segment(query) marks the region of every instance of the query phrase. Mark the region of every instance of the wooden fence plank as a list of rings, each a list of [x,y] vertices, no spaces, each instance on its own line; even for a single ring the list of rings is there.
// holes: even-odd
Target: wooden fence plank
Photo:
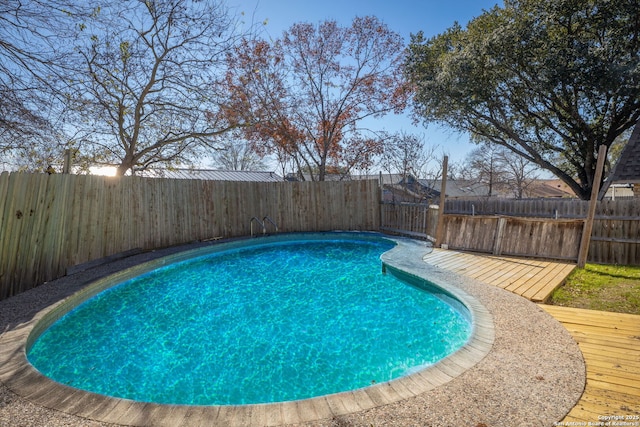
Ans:
[[[29,214],[30,229],[26,232],[31,236],[28,245],[30,254],[27,262],[39,275],[42,270],[43,264],[43,258],[42,254],[43,248],[43,237],[46,227],[46,212],[44,208],[44,203],[47,191],[49,179],[37,179],[33,181],[33,191]],[[29,279],[30,273],[25,269],[20,279],[21,282]]]
[[[24,205],[24,199],[28,177],[26,174],[11,174],[9,178],[5,212],[2,219],[7,222],[3,229],[4,233],[3,246],[6,250],[0,258],[0,274],[8,289],[4,294],[6,296],[15,293],[18,285],[18,281],[16,276],[19,272],[21,258],[20,253],[20,237],[24,221],[22,221]]]

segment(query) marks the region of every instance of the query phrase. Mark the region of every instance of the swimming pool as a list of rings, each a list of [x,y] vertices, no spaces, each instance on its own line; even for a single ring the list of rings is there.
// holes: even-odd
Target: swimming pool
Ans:
[[[391,268],[385,276],[380,269],[380,255],[394,246],[389,240],[348,233],[337,238],[281,238],[264,245],[255,240],[197,250],[168,261],[168,265],[123,281],[104,285],[108,289],[67,313],[31,341],[28,358],[44,374],[64,384],[106,395],[150,402],[199,405],[243,404],[295,400],[354,389],[397,378],[424,368],[463,346],[471,332],[469,313],[461,303],[441,289]],[[436,312],[444,315],[436,319],[430,316]],[[148,305],[150,301],[159,303],[154,309]],[[174,285],[179,276],[182,287]]]

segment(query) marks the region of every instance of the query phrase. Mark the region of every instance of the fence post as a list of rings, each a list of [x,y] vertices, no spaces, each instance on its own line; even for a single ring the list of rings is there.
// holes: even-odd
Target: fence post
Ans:
[[[443,171],[441,187],[439,205],[438,219],[437,223],[436,234],[436,239],[435,246],[439,248],[442,243],[444,231],[443,229],[444,225],[444,213],[446,193],[447,170],[448,166],[448,156],[444,156],[443,163]]]
[[[71,164],[72,158],[71,151],[70,149],[66,149],[64,153],[63,174],[70,174],[71,172]]]
[[[606,157],[607,147],[602,144],[599,148],[595,174],[588,211],[583,228],[577,264],[578,268],[584,268],[587,259],[594,219],[598,198],[600,183],[602,178],[604,163]]]
[[[378,193],[379,197],[379,214],[380,228],[385,227],[385,216],[384,211],[385,207],[384,200],[384,188],[382,171],[380,171],[379,174],[379,189]]]

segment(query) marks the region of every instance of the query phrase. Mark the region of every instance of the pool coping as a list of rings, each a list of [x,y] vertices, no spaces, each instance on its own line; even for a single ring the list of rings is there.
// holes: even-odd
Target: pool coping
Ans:
[[[295,401],[246,405],[198,406],[154,404],[109,397],[72,388],[55,382],[44,376],[28,363],[26,356],[30,336],[38,335],[36,328],[46,327],[47,323],[39,323],[48,316],[49,324],[69,307],[96,290],[96,286],[83,285],[79,291],[37,312],[31,319],[4,332],[0,337],[0,381],[19,396],[37,405],[88,419],[123,425],[202,425],[247,426],[251,425],[272,426],[312,422],[350,415],[404,401],[434,390],[452,381],[472,368],[485,358],[491,351],[495,341],[495,327],[492,314],[478,299],[458,287],[445,285],[441,276],[421,260],[430,248],[423,242],[371,233],[370,236],[381,236],[395,241],[398,245],[381,256],[382,262],[410,274],[426,279],[449,292],[464,303],[471,313],[473,329],[470,339],[462,348],[436,364],[407,376],[355,390]],[[169,254],[157,250],[150,261],[155,262],[168,255],[170,260],[186,255],[179,247]],[[127,274],[140,268],[141,263],[135,265],[117,274]],[[199,243],[194,250],[200,250],[204,245]],[[99,282],[104,278],[94,278],[93,283]]]

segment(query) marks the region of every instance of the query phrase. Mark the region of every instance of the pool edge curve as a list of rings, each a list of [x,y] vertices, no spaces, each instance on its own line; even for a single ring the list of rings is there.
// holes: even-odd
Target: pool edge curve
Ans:
[[[0,380],[18,395],[35,404],[92,420],[125,425],[192,425],[198,418],[218,425],[239,426],[256,425],[273,426],[306,422],[341,416],[408,399],[448,383],[481,361],[491,350],[495,337],[492,315],[478,300],[455,286],[438,280],[438,275],[421,260],[428,250],[424,242],[376,233],[339,233],[343,235],[381,237],[395,242],[396,246],[381,256],[382,263],[433,284],[458,299],[471,312],[472,332],[466,344],[445,358],[428,367],[403,377],[359,389],[293,401],[244,405],[214,405],[210,406],[172,405],[141,402],[105,396],[70,387],[56,382],[37,371],[27,360],[27,351],[41,333],[70,309],[112,285],[115,279],[120,281],[169,262],[190,257],[195,252],[203,251],[202,247],[182,251],[129,267],[117,273],[98,278],[72,295],[41,310],[28,322],[0,336]],[[326,237],[337,233],[295,233],[292,238],[300,239],[311,235]],[[270,237],[259,239],[266,242]]]

